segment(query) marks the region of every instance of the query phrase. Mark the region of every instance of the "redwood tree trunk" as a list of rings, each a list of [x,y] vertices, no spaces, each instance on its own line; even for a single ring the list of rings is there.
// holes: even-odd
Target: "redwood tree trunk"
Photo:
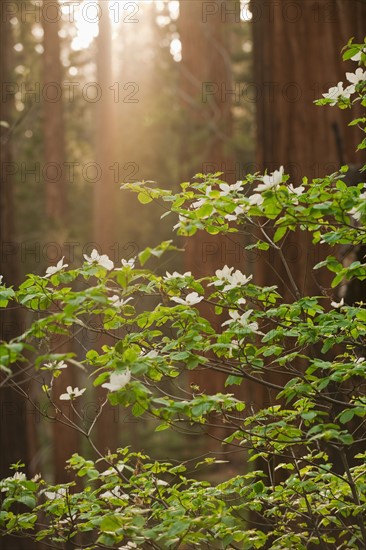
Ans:
[[[103,95],[96,105],[96,118],[97,122],[96,137],[96,160],[100,170],[101,178],[95,183],[94,192],[94,240],[98,247],[100,253],[108,254],[113,261],[120,262],[119,258],[114,257],[113,253],[115,249],[114,244],[116,240],[116,216],[115,205],[117,204],[119,188],[118,182],[114,182],[114,172],[112,168],[117,160],[115,154],[116,132],[115,104],[113,95],[109,89],[113,84],[111,25],[108,9],[108,3],[100,0],[99,3],[102,15],[99,20],[99,34],[97,40],[97,80]],[[98,420],[97,429],[97,446],[102,453],[106,453],[108,449],[112,450],[117,447],[118,436],[118,428],[116,422],[116,409],[107,404]],[[96,392],[98,402],[102,402],[106,396],[105,390],[98,388]],[[99,349],[105,344],[111,344],[107,337],[103,336],[97,342]]]
[[[43,128],[44,136],[44,154],[45,166],[43,172],[45,176],[46,214],[50,222],[59,229],[67,220],[67,193],[65,173],[65,162],[66,158],[65,149],[64,111],[61,91],[63,87],[63,73],[62,69],[59,32],[60,28],[59,21],[52,18],[52,5],[56,9],[55,1],[51,0],[43,0],[44,7],[42,11],[44,36],[43,43],[44,48],[43,61],[43,110],[44,124]]]
[[[303,176],[310,178],[322,177],[338,170],[343,163],[356,164],[362,160],[354,153],[360,137],[355,130],[347,126],[355,115],[348,110],[341,111],[335,107],[314,105],[313,101],[341,81],[346,82],[345,71],[354,72],[357,66],[352,62],[344,63],[341,58],[341,49],[353,35],[355,42],[363,42],[363,23],[366,17],[366,4],[357,0],[342,1],[338,0],[325,1],[309,0],[302,2],[267,0],[251,0],[255,60],[254,67],[258,94],[257,109],[257,170],[263,172],[266,168],[270,172],[283,165],[293,184],[300,185]],[[283,253],[301,295],[332,295],[328,273],[313,272],[312,267],[325,256],[324,246],[320,249],[312,245],[310,236],[305,232],[298,231],[289,234],[282,246]],[[284,265],[277,254],[271,253],[261,255],[256,265],[256,282],[263,286],[277,284],[285,301],[293,302],[295,295]],[[266,380],[283,386],[290,378],[280,373],[268,373]],[[272,401],[274,397],[268,392],[265,401]],[[336,452],[332,459],[336,468],[338,459]],[[257,407],[263,407],[267,403],[259,401]]]
[[[66,160],[65,143],[64,110],[62,96],[57,95],[63,88],[63,74],[61,62],[61,51],[59,34],[60,26],[58,20],[52,16],[52,5],[56,8],[54,0],[44,0],[43,18],[42,22],[44,31],[43,78],[44,155],[45,195],[45,211],[49,228],[47,236],[51,241],[59,241],[60,249],[63,248],[68,228],[67,197],[67,191],[65,164]],[[65,470],[66,461],[78,450],[79,435],[75,430],[55,421],[53,429],[53,458],[55,482],[59,483],[67,480]],[[67,386],[77,387],[77,379],[75,371],[70,365],[54,383],[53,395],[58,396],[65,391]],[[70,340],[60,335],[53,350],[58,353],[70,352]],[[55,397],[56,404],[66,415],[70,415],[70,409]]]
[[[349,110],[341,111],[335,107],[318,107],[312,102],[341,80],[345,83],[345,71],[355,71],[356,66],[353,62],[344,63],[341,59],[341,50],[351,37],[362,43],[366,10],[366,4],[357,0],[308,1],[304,2],[252,0],[255,65],[255,75],[258,92],[257,113],[257,169],[273,171],[283,164],[294,185],[300,184],[303,175],[311,178],[320,177],[338,170],[342,163],[356,163],[360,161],[355,152],[359,137],[353,128],[346,127],[352,117]],[[327,280],[315,280],[310,267],[316,263],[319,252],[312,245],[304,232],[289,235],[284,246],[284,253],[301,292],[321,294],[323,284],[327,285]],[[286,298],[291,299],[289,282],[283,267],[276,257],[267,257],[267,261],[276,268],[281,278],[276,277],[265,262],[257,262],[257,279],[262,285],[278,283]],[[338,133],[342,144],[342,155],[339,150],[336,133]]]
[[[0,264],[0,272],[3,276],[3,283],[16,286],[18,282],[18,267],[15,259],[16,255],[11,252],[16,246],[14,222],[15,218],[14,197],[14,183],[11,176],[12,156],[9,130],[13,121],[13,98],[10,94],[2,98],[0,104],[0,122],[9,124],[8,128],[1,124],[0,129],[0,238],[1,245]],[[1,478],[13,475],[14,471],[9,470],[10,465],[19,461],[29,461],[28,452],[26,422],[26,409],[23,397],[12,387],[5,387],[0,389],[1,422],[0,431],[0,474]],[[0,51],[0,86],[11,82],[11,74],[10,67],[12,46],[11,23],[2,17],[0,23],[2,45]],[[8,340],[15,337],[22,332],[22,319],[19,309],[15,307],[8,311],[0,310],[0,340]],[[0,542],[0,549],[27,550],[29,546],[29,541],[11,537],[1,537]]]

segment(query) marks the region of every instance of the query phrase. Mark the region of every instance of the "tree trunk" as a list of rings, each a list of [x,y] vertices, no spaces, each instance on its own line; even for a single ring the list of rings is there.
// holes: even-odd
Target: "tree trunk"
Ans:
[[[335,0],[327,2],[311,1],[296,3],[286,0],[282,2],[262,0],[252,0],[255,65],[255,76],[259,99],[257,103],[257,169],[272,171],[283,164],[294,185],[300,184],[303,175],[311,178],[320,177],[338,170],[343,162],[350,164],[360,162],[355,153],[358,137],[354,129],[347,127],[347,123],[352,119],[349,110],[341,111],[335,107],[318,107],[312,102],[341,80],[345,83],[345,72],[355,70],[356,66],[353,62],[344,63],[341,59],[341,49],[353,35],[356,41],[363,41],[363,24],[366,14],[365,3],[354,0],[346,2]],[[311,268],[318,260],[319,251],[312,246],[305,231],[289,235],[284,246],[284,253],[301,293],[320,295],[327,280],[315,280]],[[267,256],[266,260],[278,271],[280,278],[262,262],[257,263],[257,279],[260,284],[278,284],[287,299],[291,299],[292,290],[284,269],[277,258]],[[337,133],[342,145],[342,154],[337,141]]]
[[[13,121],[13,98],[10,94],[0,102],[0,131],[0,237],[1,241],[0,272],[3,276],[3,283],[15,286],[18,282],[18,267],[15,259],[16,255],[12,253],[16,248],[14,220],[15,220],[14,195],[14,183],[11,176],[12,156],[9,130]],[[10,465],[19,461],[28,461],[28,442],[26,424],[26,409],[23,397],[12,387],[0,388],[1,419],[0,444],[0,474],[1,478],[13,475],[14,471],[9,470]],[[2,45],[0,51],[0,86],[11,82],[11,73],[10,68],[12,45],[11,25],[6,18],[1,18],[0,24]],[[20,311],[16,306],[7,311],[0,310],[0,340],[8,340],[20,334],[22,329],[22,319]],[[0,542],[0,549],[27,550],[29,546],[29,542],[25,540],[11,537],[1,537]],[[4,123],[8,124],[9,128],[4,126]]]
[[[44,47],[43,62],[43,94],[44,100],[43,107],[44,127],[44,154],[45,166],[43,172],[45,176],[46,215],[54,227],[61,228],[67,221],[67,191],[65,173],[65,162],[66,158],[65,149],[64,113],[62,95],[59,98],[59,93],[63,88],[63,73],[61,63],[61,53],[59,33],[60,28],[59,21],[50,19],[52,11],[51,6],[56,4],[53,0],[44,0],[42,14],[50,14],[42,19],[44,35],[43,43]]]
[[[63,72],[61,62],[61,51],[59,33],[60,27],[59,22],[52,17],[52,10],[53,0],[44,0],[44,8],[41,13],[49,15],[42,20],[44,33],[43,78],[44,101],[43,106],[44,157],[45,191],[45,211],[49,228],[47,238],[60,244],[59,249],[63,248],[68,229],[67,194],[67,189],[65,173],[66,152],[65,141],[64,110],[62,96],[58,97],[58,91],[63,89]],[[75,430],[55,421],[53,428],[53,451],[54,477],[56,483],[67,481],[65,470],[65,463],[78,449],[79,435]],[[54,381],[53,395],[57,396],[65,392],[66,386],[76,387],[77,379],[74,369],[69,365],[68,369],[63,371],[62,375]],[[53,351],[61,353],[70,351],[70,341],[67,337],[59,336]],[[70,415],[69,407],[55,398],[56,404],[66,415]]]
[[[180,1],[180,36],[182,44],[181,80],[181,91],[184,126],[182,137],[181,181],[187,181],[199,172],[208,173],[223,172],[222,179],[232,184],[236,181],[231,143],[233,124],[232,110],[234,85],[232,71],[232,54],[230,46],[233,22],[239,22],[239,13],[229,15],[225,21],[222,16],[226,9],[225,2],[208,3],[203,1]],[[202,231],[187,240],[185,246],[185,269],[190,271],[197,277],[212,275],[226,264],[237,268],[246,273],[248,269],[243,240],[239,235],[212,236]],[[203,369],[189,371],[189,382],[210,394],[225,391],[226,374]],[[230,387],[230,391],[247,402],[253,401],[255,392],[261,394],[262,388],[247,382],[241,386]],[[198,307],[202,316],[208,319],[217,332],[221,331],[221,324],[227,317],[216,315],[213,306],[201,302]],[[208,432],[214,439],[210,442],[206,441],[206,450],[216,450],[219,446],[217,442],[227,436],[228,432],[217,426],[208,428]],[[227,455],[235,469],[235,463],[239,461],[242,469],[242,457],[238,452],[232,455]],[[239,3],[231,3],[236,7],[239,12]]]
[[[345,71],[355,72],[356,64],[352,62],[344,63],[341,58],[341,49],[353,35],[355,42],[363,42],[363,22],[366,17],[366,4],[357,0],[333,0],[325,2],[309,0],[302,2],[267,0],[252,0],[251,4],[255,59],[254,68],[258,95],[257,108],[257,170],[262,172],[266,169],[271,172],[283,164],[294,185],[301,184],[302,177],[317,178],[337,171],[343,163],[356,164],[361,160],[355,153],[359,138],[355,130],[347,126],[356,113],[328,106],[322,107],[314,105],[314,101],[340,81],[346,82]],[[305,232],[298,231],[289,234],[282,246],[284,256],[301,295],[332,295],[329,275],[324,269],[322,273],[312,271],[313,266],[329,253],[311,244],[311,236]],[[263,286],[277,284],[284,300],[292,302],[296,297],[284,265],[277,254],[272,251],[261,256],[256,264],[256,282]],[[281,385],[287,384],[289,377],[279,373],[268,373],[266,380]],[[264,402],[258,401],[257,407],[264,407],[275,398],[269,391]],[[331,459],[337,469],[339,460],[336,453]]]
[[[117,205],[119,186],[114,180],[113,164],[118,160],[115,156],[116,130],[116,118],[114,98],[109,89],[113,84],[111,25],[107,3],[101,0],[99,4],[102,15],[99,20],[99,34],[97,40],[97,80],[103,95],[96,105],[96,118],[97,122],[96,137],[96,160],[100,169],[101,179],[95,183],[94,194],[94,240],[98,247],[100,253],[108,254],[114,262],[120,262],[119,258],[114,257],[116,234],[116,216],[115,205]],[[118,436],[118,427],[116,423],[116,408],[107,404],[98,420],[97,429],[97,447],[103,454],[109,449],[113,451],[117,446]],[[106,396],[106,391],[98,387],[96,391],[98,402],[102,402]],[[98,341],[98,348],[113,343],[103,336]]]

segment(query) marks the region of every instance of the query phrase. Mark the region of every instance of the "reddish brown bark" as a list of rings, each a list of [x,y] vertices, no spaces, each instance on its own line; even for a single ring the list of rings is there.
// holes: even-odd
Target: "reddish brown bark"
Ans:
[[[49,229],[47,237],[52,241],[59,241],[66,235],[68,226],[67,199],[67,186],[65,176],[65,166],[66,158],[64,114],[62,95],[57,95],[57,90],[63,90],[63,74],[61,62],[61,50],[59,33],[60,27],[58,20],[52,16],[52,7],[55,3],[50,0],[44,0],[43,18],[42,22],[44,33],[43,44],[44,48],[43,61],[43,108],[44,156],[45,168],[42,172],[46,175],[45,184],[45,209]],[[78,450],[79,436],[75,430],[59,422],[55,422],[53,429],[53,461],[55,481],[59,483],[67,480],[65,469],[66,461]],[[60,394],[65,392],[67,386],[77,387],[77,379],[75,371],[70,365],[54,383],[53,392],[56,404],[69,416],[69,408],[62,405],[58,398]],[[54,351],[58,353],[69,352],[72,346],[69,339],[65,337],[59,337],[54,347]],[[60,242],[61,250],[64,244]]]
[[[19,276],[16,256],[13,252],[16,248],[15,225],[14,182],[9,172],[13,161],[11,148],[10,129],[14,121],[13,102],[13,95],[9,94],[0,101],[0,121],[7,123],[10,127],[0,126],[0,242],[1,246],[0,263],[0,273],[3,277],[3,284],[16,286]],[[11,475],[15,472],[9,469],[10,465],[17,462],[28,462],[28,435],[26,427],[26,409],[23,397],[18,392],[16,387],[12,384],[0,389],[0,407],[1,411],[0,422],[0,479]],[[0,52],[0,87],[11,82],[11,53],[13,45],[10,22],[1,17],[0,24],[1,45]],[[14,306],[9,310],[0,310],[0,339],[8,341],[20,334],[22,327],[22,318],[19,310]],[[0,549],[26,550],[30,547],[28,541],[11,537],[0,537]],[[22,381],[17,371],[16,373],[16,382]],[[0,381],[4,381],[1,373]]]
[[[314,0],[304,2],[252,0],[256,85],[258,90],[257,113],[257,167],[260,172],[267,168],[270,172],[283,164],[295,185],[301,184],[301,176],[320,177],[338,170],[342,162],[351,163],[361,162],[354,152],[360,136],[346,124],[353,118],[349,110],[341,111],[335,107],[318,107],[312,102],[341,80],[345,83],[345,71],[355,71],[356,66],[353,62],[344,63],[341,59],[341,49],[353,35],[356,41],[363,41],[363,24],[366,14],[366,3],[355,0],[344,2],[336,0],[325,2]],[[312,247],[307,235],[302,232],[289,235],[284,246],[284,252],[300,292],[320,294],[325,280],[315,280],[310,268],[320,259],[318,250]],[[287,298],[292,299],[292,291],[284,267],[274,254],[266,260],[281,274],[279,279],[269,267],[268,263],[258,262],[256,276],[259,283],[264,285],[278,283]],[[344,153],[340,155],[334,128],[339,131]]]
[[[43,113],[44,123],[43,127],[44,135],[44,152],[45,168],[42,172],[45,176],[45,195],[46,215],[55,227],[60,227],[67,219],[67,192],[65,175],[65,142],[64,111],[62,98],[63,80],[63,73],[61,63],[61,53],[59,33],[60,28],[59,21],[52,16],[52,8],[57,9],[53,0],[44,0],[42,25],[44,32],[43,44],[44,48],[43,61]]]
[[[113,97],[109,89],[113,83],[111,24],[106,1],[100,0],[101,16],[99,20],[99,34],[97,40],[97,80],[103,95],[96,105],[96,118],[97,122],[96,135],[96,159],[101,172],[101,179],[95,183],[94,192],[94,212],[93,216],[94,228],[94,240],[97,244],[100,253],[108,254],[115,261],[119,261],[112,253],[116,239],[116,213],[117,195],[119,191],[118,181],[114,181],[114,172],[112,168],[113,164],[118,161],[115,154],[116,132],[116,112]],[[115,421],[116,417],[116,409],[107,404],[104,409],[98,421],[96,438],[98,449],[103,453],[116,448],[118,439],[118,427]],[[106,391],[98,387],[96,394],[98,402],[102,403],[106,396]],[[105,344],[110,345],[114,342],[109,341],[107,337],[101,336],[97,343],[99,349]]]
[[[237,90],[233,82],[231,42],[233,27],[242,24],[239,20],[239,4],[235,4],[238,11],[236,15],[226,9],[224,2],[211,3],[207,12],[207,2],[194,2],[181,2],[180,31],[182,46],[182,66],[181,70],[182,106],[185,112],[185,127],[182,155],[182,179],[190,179],[197,171],[208,172],[223,171],[223,180],[233,183],[239,178],[233,169],[235,162],[230,148],[233,120],[232,114],[233,90]],[[204,232],[200,232],[193,238],[187,239],[185,268],[190,270],[198,277],[214,274],[216,269],[221,268],[226,264],[238,268],[243,272],[251,272],[252,266],[245,251],[243,239],[239,236],[232,234],[228,236],[211,236]],[[208,372],[204,369],[190,372],[190,381],[209,393],[224,390],[225,375],[217,372]],[[200,311],[212,323],[216,330],[220,331],[223,317],[217,316],[210,305],[200,303]],[[234,390],[249,402],[253,400],[255,392],[262,392],[262,387],[254,388],[250,382]]]

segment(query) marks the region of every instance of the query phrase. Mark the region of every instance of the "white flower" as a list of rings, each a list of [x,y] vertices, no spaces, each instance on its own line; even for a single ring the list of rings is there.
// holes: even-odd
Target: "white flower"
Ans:
[[[129,495],[121,491],[121,490],[120,486],[117,486],[112,489],[114,490],[109,490],[99,495],[99,498],[123,498],[128,500],[129,499]]]
[[[288,189],[289,192],[298,196],[299,196],[304,192],[305,188],[306,187],[302,186],[295,187],[291,184],[289,184]]]
[[[274,188],[278,187],[279,185],[282,181],[284,173],[284,168],[282,165],[279,170],[275,170],[271,175],[265,175],[261,178],[263,182],[263,183],[258,185],[255,189],[255,191],[261,192]]]
[[[177,278],[183,278],[189,276],[191,276],[191,272],[186,272],[182,274],[181,274],[176,271],[174,271],[171,275],[167,270],[165,278],[163,278],[167,280]]]
[[[103,267],[108,270],[112,270],[114,267],[114,263],[109,258],[107,255],[100,255],[96,249],[94,249],[91,253],[90,257],[85,254],[84,253],[84,257],[87,263],[91,265],[95,263]]]
[[[13,476],[9,479],[11,479],[19,481],[25,481],[26,479],[26,475],[22,472],[15,472]]]
[[[125,299],[120,298],[118,295],[113,295],[113,296],[108,298],[112,305],[117,308],[120,307],[122,307],[130,301],[132,300],[132,297]]]
[[[365,80],[366,80],[366,71],[365,71],[360,67],[356,69],[355,73],[348,73],[347,71],[346,76],[347,80],[351,83],[351,86],[348,86],[347,89],[350,93],[354,93],[355,92],[355,88],[357,84]]]
[[[236,221],[239,215],[245,214],[247,209],[245,205],[239,205],[235,208],[234,213],[225,215],[225,219],[229,221]]]
[[[230,185],[226,183],[219,184],[219,186],[221,190],[221,196],[225,196],[233,192],[233,191],[237,191],[241,189],[242,185],[242,181],[238,181],[234,184]]]
[[[355,55],[350,58],[351,60],[357,62],[361,61],[361,54],[362,52],[360,51],[355,54]]]
[[[197,209],[206,204],[208,198],[212,190],[212,186],[207,186],[205,193],[202,197],[190,205],[193,209]]]
[[[365,357],[359,357],[355,362],[355,364],[360,364],[364,362],[365,361]]]
[[[120,373],[114,372],[110,375],[110,381],[111,382],[102,384],[102,386],[112,392],[118,391],[124,387],[129,383],[131,378],[131,374],[130,370],[127,369],[124,373]]]
[[[119,547],[119,550],[129,550],[137,548],[137,545],[133,542],[128,542],[126,545]]]
[[[252,275],[247,276],[242,273],[238,270],[237,269],[229,279],[229,284],[226,285],[223,289],[224,292],[230,290],[239,286],[243,286],[245,285],[252,279]]]
[[[46,363],[45,363],[44,367],[51,370],[59,370],[66,369],[68,366],[63,360],[59,361],[55,361],[57,360]]]
[[[56,266],[51,266],[46,269],[46,275],[43,277],[45,278],[49,277],[56,273],[60,271],[64,268],[68,267],[68,264],[63,264],[64,256],[63,256],[61,260],[58,262]]]
[[[123,267],[131,267],[129,268],[134,269],[135,265],[136,257],[134,257],[128,260],[122,259],[121,262]]]
[[[73,388],[69,385],[66,389],[67,393],[61,394],[59,398],[61,400],[73,400],[76,398],[80,397],[86,390],[86,388],[78,390],[80,389],[77,387]]]
[[[259,193],[254,193],[248,197],[249,203],[252,206],[260,206],[263,202],[264,200],[261,194]]]
[[[249,309],[246,313],[242,314],[236,310],[229,310],[229,314],[231,318],[223,323],[222,322],[222,326],[229,325],[235,322],[239,323],[243,327],[248,329],[253,332],[258,332],[258,323],[254,321],[255,322],[248,322],[248,318],[254,310]]]
[[[361,211],[360,210],[361,206],[357,206],[359,207],[353,207],[350,211],[346,212],[353,217],[356,221],[359,221],[362,215]]]
[[[125,465],[126,464],[123,463],[119,464],[109,468],[100,474],[101,475],[103,476],[116,475],[116,471],[117,469],[119,473],[121,473],[125,467]]]
[[[197,209],[206,204],[206,198],[202,199],[200,199],[191,204],[191,208],[193,209]]]
[[[62,487],[55,491],[46,491],[48,490],[43,491],[43,493],[48,500],[54,500],[57,498],[61,498],[66,495],[66,488],[62,488]]]
[[[0,275],[0,286],[2,283],[3,279],[3,275]]]
[[[178,223],[173,226],[173,228],[174,230],[180,227],[182,226],[180,225],[184,225],[184,224],[187,220],[186,216],[179,214],[179,219]]]
[[[322,94],[324,98],[333,100],[330,104],[332,106],[336,105],[337,103],[338,98],[342,96],[342,97],[349,98],[351,94],[350,86],[349,88],[343,89],[343,82],[339,82],[336,87],[331,87],[328,92],[329,93],[323,94]]]
[[[216,270],[215,274],[217,278],[217,280],[213,282],[209,283],[208,287],[209,286],[213,286],[211,285],[219,286],[230,280],[232,271],[233,271],[234,267],[229,268],[226,264],[220,271],[220,269]]]
[[[192,292],[187,295],[184,299],[177,297],[172,297],[171,300],[176,302],[177,303],[191,306],[196,304],[200,302],[204,299],[203,296],[199,296],[197,292]]]
[[[226,264],[221,270],[219,269],[215,271],[215,273],[216,277],[222,281],[226,281],[230,280],[231,275],[233,270],[234,270],[234,267],[230,267],[230,269]]]
[[[341,298],[340,302],[336,303],[338,302],[333,301],[331,302],[331,306],[334,308],[339,308],[343,306],[344,304],[344,300],[345,299]]]
[[[161,486],[167,486],[170,484],[164,480],[160,479],[156,479],[155,481],[156,485]]]

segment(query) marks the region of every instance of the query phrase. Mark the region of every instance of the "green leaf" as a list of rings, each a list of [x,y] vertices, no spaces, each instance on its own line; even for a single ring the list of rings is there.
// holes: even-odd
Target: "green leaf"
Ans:
[[[352,409],[354,408],[343,411],[339,416],[339,420],[341,424],[345,424],[351,420],[352,420],[355,414],[355,409]]]
[[[139,193],[137,197],[140,203],[143,204],[147,204],[151,202],[152,202],[153,198],[146,192],[143,191]]]
[[[161,423],[163,424],[158,425],[155,429],[156,432],[163,431],[170,428],[171,427],[170,424],[166,423]]]
[[[285,226],[284,226],[277,228],[277,229],[274,235],[273,240],[275,242],[277,242],[283,238],[287,231],[287,227]]]

